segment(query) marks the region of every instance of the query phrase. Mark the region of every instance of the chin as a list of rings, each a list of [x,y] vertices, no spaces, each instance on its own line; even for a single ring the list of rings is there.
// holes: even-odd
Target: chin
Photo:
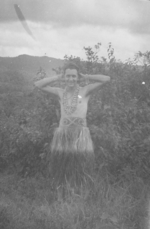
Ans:
[[[68,87],[75,87],[77,85],[75,84],[68,84]]]

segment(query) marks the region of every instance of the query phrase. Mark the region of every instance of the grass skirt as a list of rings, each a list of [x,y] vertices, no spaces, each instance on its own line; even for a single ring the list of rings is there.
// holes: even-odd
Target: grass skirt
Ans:
[[[60,186],[68,183],[72,186],[80,186],[84,183],[89,179],[90,179],[90,175],[92,170],[94,159],[94,154],[93,145],[90,134],[89,130],[86,125],[83,119],[76,118],[72,121],[67,119],[63,120],[63,125],[61,122],[59,127],[55,129],[53,140],[51,144],[50,164],[49,167],[50,171],[50,175],[53,180],[54,186]]]

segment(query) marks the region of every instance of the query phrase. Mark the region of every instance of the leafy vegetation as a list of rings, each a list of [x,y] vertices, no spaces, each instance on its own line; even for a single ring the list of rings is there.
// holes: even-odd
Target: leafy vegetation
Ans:
[[[29,84],[23,78],[19,71],[0,71],[0,82],[2,86],[0,93],[0,168],[1,175],[0,184],[0,190],[4,195],[0,202],[0,228],[12,228],[12,224],[16,228],[95,228],[144,228],[143,220],[146,214],[146,200],[149,187],[150,161],[150,63],[149,52],[136,54],[134,60],[128,60],[124,63],[116,59],[114,50],[110,42],[108,46],[108,58],[103,57],[99,58],[101,43],[98,43],[94,48],[88,47],[84,47],[85,52],[87,57],[87,61],[80,60],[81,57],[65,56],[63,61],[73,61],[77,63],[81,72],[91,74],[105,74],[111,76],[111,81],[103,86],[100,90],[92,94],[89,104],[88,110],[87,119],[95,149],[95,173],[93,187],[84,187],[83,191],[77,195],[68,186],[68,194],[65,200],[51,190],[50,180],[47,177],[47,156],[54,129],[58,125],[60,116],[59,104],[56,98],[52,95],[47,94],[35,89],[31,93],[26,93],[26,89]],[[57,73],[61,71],[61,67],[53,70]],[[82,85],[90,82],[81,82]],[[32,214],[31,219],[28,213]],[[62,84],[57,85],[63,87]],[[7,174],[15,174],[10,176]],[[10,208],[6,207],[10,204]]]

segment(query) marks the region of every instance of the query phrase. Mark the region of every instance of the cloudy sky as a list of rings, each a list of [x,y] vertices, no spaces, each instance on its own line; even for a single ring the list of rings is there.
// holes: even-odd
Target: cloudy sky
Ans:
[[[150,50],[150,0],[0,0],[0,56],[17,56],[21,54],[27,54],[37,56],[46,55],[52,57],[59,58],[63,58],[66,53],[68,55],[79,56],[84,59],[85,55],[83,47],[93,46],[99,42],[103,43],[102,44],[99,56],[106,56],[108,44],[110,41],[115,51],[115,55],[117,59],[125,60],[133,57],[136,52],[140,51],[144,52]],[[14,4],[18,4],[26,19],[27,23],[35,38],[35,40],[27,33],[18,19],[17,15],[14,8]]]

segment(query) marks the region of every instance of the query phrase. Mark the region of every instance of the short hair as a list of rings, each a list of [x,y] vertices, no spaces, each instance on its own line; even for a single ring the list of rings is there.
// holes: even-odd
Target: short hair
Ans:
[[[81,76],[79,71],[79,67],[75,64],[77,63],[71,62],[69,62],[65,64],[63,68],[63,71],[65,75],[65,71],[68,69],[76,69],[78,74],[78,82],[80,82],[82,77]]]
[[[79,75],[79,68],[74,62],[70,62],[66,64],[65,64],[63,68],[64,74],[66,70],[69,69],[76,69]]]

